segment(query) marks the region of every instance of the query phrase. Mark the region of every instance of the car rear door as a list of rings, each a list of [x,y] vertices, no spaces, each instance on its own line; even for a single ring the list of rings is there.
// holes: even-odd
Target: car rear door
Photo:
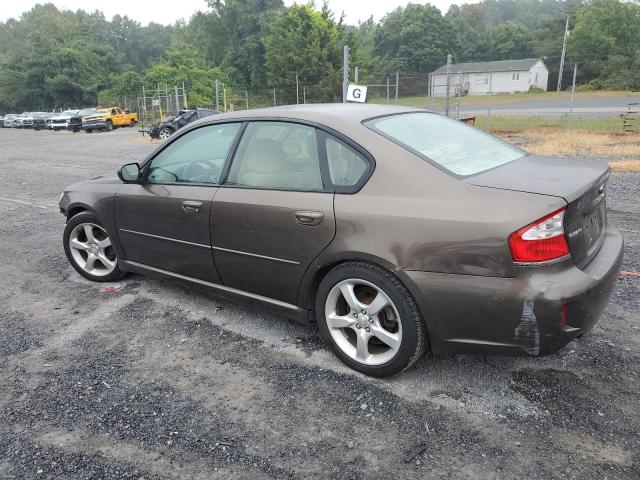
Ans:
[[[335,236],[335,222],[333,206],[333,190],[318,152],[317,133],[314,127],[289,122],[271,121],[255,121],[247,125],[230,166],[226,180],[215,195],[212,212],[211,233],[215,263],[222,280],[226,286],[289,303],[295,305],[299,285],[304,273],[311,263]]]
[[[119,238],[124,250],[126,260],[172,272],[216,283],[220,282],[213,262],[210,233],[210,217],[212,200],[217,190],[223,167],[236,136],[240,129],[240,122],[200,127],[180,136],[171,142],[143,166],[140,183],[126,183],[119,191],[116,198],[116,220]]]

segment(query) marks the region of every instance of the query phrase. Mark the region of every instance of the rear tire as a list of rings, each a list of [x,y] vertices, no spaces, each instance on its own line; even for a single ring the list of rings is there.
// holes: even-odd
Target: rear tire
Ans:
[[[427,343],[426,328],[415,301],[409,291],[394,275],[378,266],[362,262],[349,262],[337,266],[322,279],[316,297],[315,312],[321,337],[340,360],[352,369],[373,377],[387,377],[404,371],[416,362],[425,352]]]
[[[106,122],[106,130],[108,131],[112,131],[114,128],[112,121],[108,120]]]
[[[93,213],[85,211],[74,216],[66,224],[63,235],[63,241],[65,253],[69,261],[76,271],[89,280],[100,282],[110,282],[120,279],[125,274],[118,268],[118,261],[109,236],[106,230]]]
[[[88,133],[92,133],[93,131],[93,129],[85,129],[85,132]]]
[[[137,123],[133,120],[131,120],[130,123],[130,128],[135,128],[136,124]]]

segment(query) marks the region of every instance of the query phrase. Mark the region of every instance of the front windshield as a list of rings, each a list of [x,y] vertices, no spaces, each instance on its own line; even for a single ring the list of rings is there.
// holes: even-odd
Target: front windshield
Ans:
[[[457,121],[438,114],[417,112],[415,113],[401,114],[378,118],[366,122],[367,126],[414,153],[456,175],[463,176],[473,175],[511,162],[525,156],[526,152],[481,131]]]
[[[79,112],[78,113],[79,116],[85,116],[90,115],[96,112],[97,111],[93,108],[86,108],[88,109],[84,109]]]

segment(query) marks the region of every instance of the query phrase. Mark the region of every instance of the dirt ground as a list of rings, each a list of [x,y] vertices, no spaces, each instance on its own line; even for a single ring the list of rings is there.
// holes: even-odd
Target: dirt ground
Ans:
[[[624,266],[610,303],[596,328],[555,355],[543,358],[511,358],[476,356],[426,357],[402,375],[386,380],[370,379],[345,368],[321,345],[314,327],[299,325],[265,311],[201,294],[179,283],[132,276],[112,285],[85,282],[67,263],[61,241],[64,219],[57,209],[57,197],[65,185],[104,174],[113,175],[120,164],[140,160],[156,146],[131,129],[89,135],[2,129],[0,139],[0,479],[27,478],[77,479],[282,478],[398,479],[403,478],[510,479],[639,479],[640,475],[640,279],[640,269],[640,171],[616,169],[609,184],[609,220],[623,229],[626,245]]]

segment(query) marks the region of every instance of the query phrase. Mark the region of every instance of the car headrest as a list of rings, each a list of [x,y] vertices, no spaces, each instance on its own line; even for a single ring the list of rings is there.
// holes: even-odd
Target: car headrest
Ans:
[[[261,139],[256,141],[252,149],[251,155],[247,158],[245,168],[246,170],[258,173],[265,173],[265,174],[281,172],[287,170],[287,165],[285,159],[285,152],[279,143],[271,139]]]

